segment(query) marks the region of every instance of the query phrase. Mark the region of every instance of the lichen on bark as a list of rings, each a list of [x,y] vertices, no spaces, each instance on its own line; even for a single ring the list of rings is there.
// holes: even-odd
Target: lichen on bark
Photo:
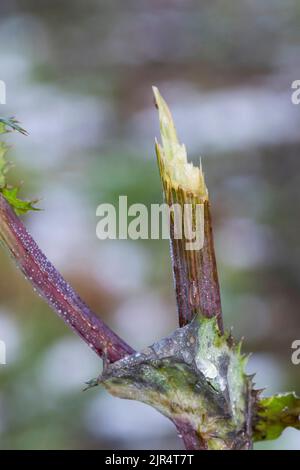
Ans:
[[[235,343],[229,334],[221,335],[215,318],[208,319],[197,314],[191,323],[142,351],[107,366],[98,381],[113,395],[123,398],[138,400],[152,406],[173,421],[177,428],[187,427],[194,432],[198,439],[199,448],[208,449],[251,449],[251,427],[248,418],[252,403],[251,388],[251,379],[245,373],[246,356],[240,353],[240,344]]]

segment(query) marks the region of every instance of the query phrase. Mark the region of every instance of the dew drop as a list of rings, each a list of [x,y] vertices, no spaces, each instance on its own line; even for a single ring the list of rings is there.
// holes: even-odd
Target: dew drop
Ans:
[[[189,292],[189,302],[192,307],[198,307],[200,302],[200,298],[199,289],[197,284],[195,280],[193,280],[190,285]]]

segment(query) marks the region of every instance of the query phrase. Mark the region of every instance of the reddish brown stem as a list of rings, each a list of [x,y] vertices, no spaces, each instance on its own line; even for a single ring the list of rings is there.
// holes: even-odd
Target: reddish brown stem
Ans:
[[[223,330],[222,313],[219,283],[215,255],[212,228],[209,200],[204,202],[204,246],[199,250],[189,251],[185,249],[185,239],[177,241],[174,237],[172,221],[171,224],[171,250],[175,287],[180,326],[184,326],[190,322],[197,312],[209,318],[216,317],[221,333]],[[176,199],[171,202],[177,202]]]
[[[102,321],[97,315],[93,313],[45,256],[2,195],[0,193],[0,239],[9,251],[14,260],[35,289],[61,318],[102,358],[110,362],[114,362],[135,351],[127,344],[106,325]]]
[[[186,450],[207,450],[207,445],[205,441],[203,439],[199,438],[199,434],[191,427],[190,423],[186,423],[181,421],[174,421],[174,423],[178,432],[179,437],[181,438],[184,444]]]

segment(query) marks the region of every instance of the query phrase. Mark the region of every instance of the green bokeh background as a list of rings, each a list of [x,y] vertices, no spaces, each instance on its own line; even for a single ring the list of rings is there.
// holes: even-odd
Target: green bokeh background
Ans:
[[[7,85],[7,105],[1,105],[1,115],[15,115],[29,132],[29,137],[13,134],[5,138],[11,146],[10,159],[17,164],[11,175],[14,181],[25,180],[22,192],[25,197],[40,197],[43,212],[30,214],[25,218],[26,224],[42,248],[86,301],[103,319],[136,348],[141,348],[169,333],[177,326],[172,278],[167,241],[96,240],[96,208],[101,202],[117,203],[119,195],[128,195],[128,203],[160,203],[162,197],[153,146],[154,138],[159,132],[150,86],[157,85],[172,108],[180,137],[186,144],[190,158],[196,162],[201,155],[212,204],[217,256],[226,326],[234,325],[235,336],[245,336],[245,351],[253,352],[248,371],[257,371],[257,385],[267,387],[266,393],[300,389],[300,367],[291,364],[291,342],[300,338],[300,262],[299,233],[300,108],[291,103],[291,82],[299,78],[300,10],[298,1],[203,1],[181,0],[127,1],[77,0],[5,1],[0,3],[1,78]],[[114,399],[98,388],[83,393],[84,382],[100,374],[102,364],[91,350],[75,337],[32,290],[2,249],[0,255],[0,338],[7,344],[7,365],[0,367],[0,449],[7,449],[174,449],[183,447],[171,424],[153,410],[141,404]],[[256,446],[260,448],[300,449],[300,433],[288,429],[279,440]]]

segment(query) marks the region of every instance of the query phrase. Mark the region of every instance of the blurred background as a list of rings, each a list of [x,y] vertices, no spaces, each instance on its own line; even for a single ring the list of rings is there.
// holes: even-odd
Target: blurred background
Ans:
[[[291,103],[291,83],[300,77],[300,3],[296,0],[246,0],[208,1],[176,0],[130,1],[2,0],[0,6],[1,79],[7,84],[7,105],[1,105],[1,116],[15,115],[30,133],[29,137],[10,133],[5,139],[12,147],[9,157],[16,165],[10,176],[15,181],[24,180],[22,196],[42,198],[39,204],[43,211],[25,216],[26,225],[47,255],[93,309],[135,348],[143,348],[177,328],[175,300],[167,241],[97,240],[96,235],[96,207],[103,202],[117,203],[119,195],[128,195],[128,203],[161,203],[162,194],[153,146],[154,137],[159,135],[157,114],[153,104],[151,85],[156,84],[171,106],[180,138],[187,146],[189,157],[197,162],[201,154],[212,204],[216,246],[225,323],[233,326],[236,337],[245,336],[245,351],[253,353],[247,370],[257,373],[256,382],[259,387],[267,387],[266,394],[291,390],[300,391],[300,366],[291,364],[291,342],[300,338],[300,251],[299,236],[300,108]],[[7,365],[0,367],[0,449],[181,449],[182,445],[171,423],[146,405],[112,398],[100,387],[82,393],[84,382],[99,375],[102,365],[97,356],[65,326],[32,290],[2,249],[0,255],[0,339],[7,343]],[[276,441],[259,444],[257,448],[300,449],[300,433],[289,429]]]

